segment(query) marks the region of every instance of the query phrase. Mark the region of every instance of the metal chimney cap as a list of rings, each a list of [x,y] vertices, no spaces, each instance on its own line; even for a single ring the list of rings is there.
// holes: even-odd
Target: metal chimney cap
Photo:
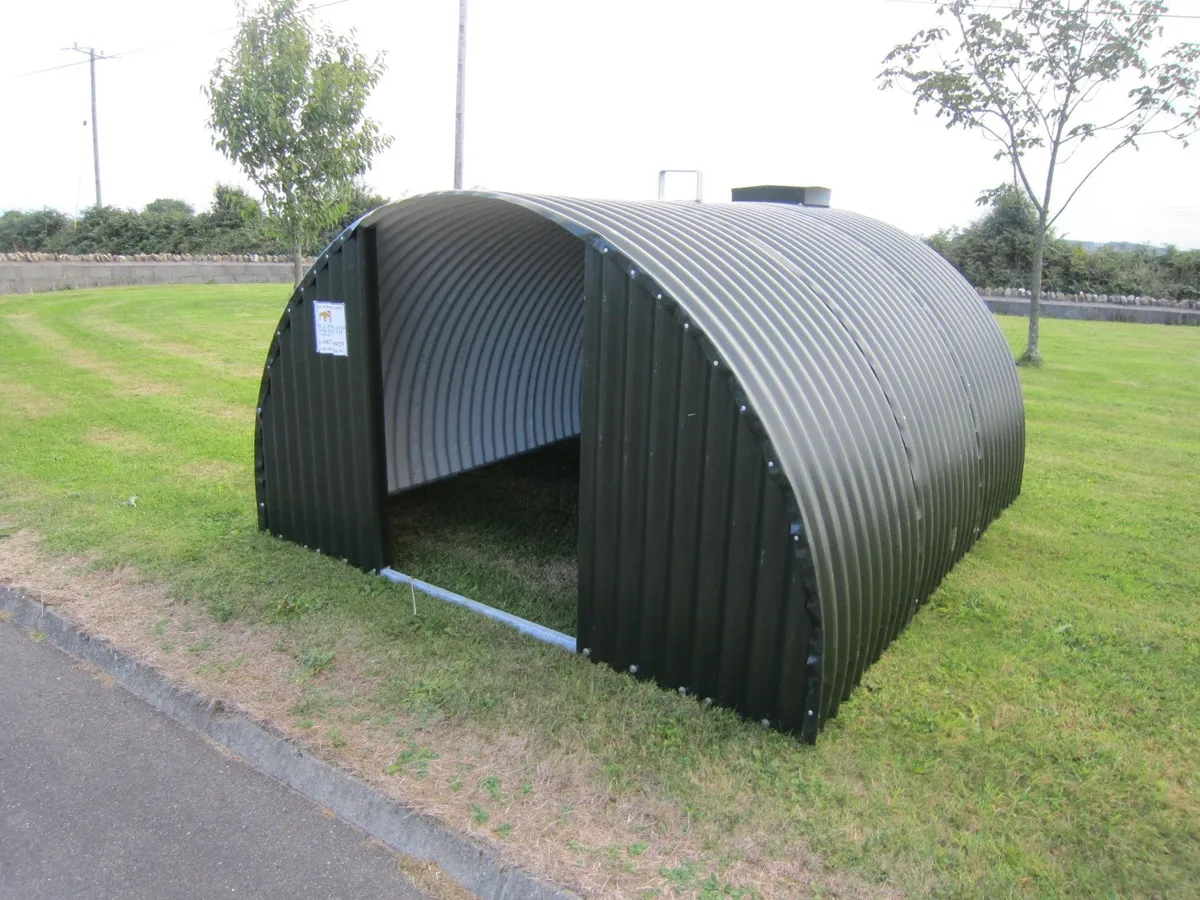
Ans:
[[[823,187],[815,186],[758,185],[732,189],[732,201],[737,202],[767,202],[828,208],[831,202],[831,189]]]

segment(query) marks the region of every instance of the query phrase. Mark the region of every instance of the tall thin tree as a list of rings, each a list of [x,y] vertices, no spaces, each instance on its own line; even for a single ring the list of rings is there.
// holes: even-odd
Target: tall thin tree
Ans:
[[[385,69],[382,53],[370,60],[361,53],[351,37],[336,36],[327,28],[317,29],[295,0],[266,0],[255,9],[238,0],[239,27],[232,49],[219,59],[204,90],[210,100],[210,121],[216,147],[237,164],[262,193],[272,226],[293,251],[295,282],[301,280],[303,249],[345,212],[355,179],[367,171],[374,156],[392,143],[375,121],[364,116],[365,103]]]
[[[1015,0],[1010,9],[988,0],[955,0],[940,5],[936,11],[952,24],[923,30],[888,53],[879,77],[882,88],[905,85],[915,97],[915,109],[930,105],[947,126],[978,130],[998,145],[994,158],[1010,163],[1017,184],[1037,209],[1038,222],[1031,278],[1031,301],[1027,346],[1018,363],[1041,365],[1039,330],[1042,272],[1047,232],[1102,165],[1122,150],[1152,136],[1175,138],[1184,144],[1200,128],[1200,44],[1178,43],[1152,55],[1163,35],[1161,22],[1168,9],[1162,0]],[[1060,171],[1078,154],[1080,158],[1065,189],[1059,181]]]

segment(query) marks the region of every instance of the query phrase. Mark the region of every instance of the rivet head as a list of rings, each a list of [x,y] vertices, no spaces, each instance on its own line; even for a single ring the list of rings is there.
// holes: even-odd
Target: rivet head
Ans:
[[[586,657],[590,657],[591,653],[591,652],[590,648],[585,648],[582,650],[582,654],[586,659]]]
[[[638,667],[635,663],[629,666],[629,673],[636,675],[638,672]]]
[[[677,689],[680,696],[686,696],[688,690],[686,686],[681,686]]]
[[[718,360],[714,360],[713,362],[713,366],[715,367],[719,366],[719,362]]]
[[[657,293],[656,295],[656,299],[660,300],[662,299],[662,295],[661,293]]]
[[[761,720],[761,724],[765,727],[770,727],[770,723],[769,719],[765,718]]]
[[[265,502],[260,502],[259,505],[260,508],[265,508]]]
[[[636,277],[636,270],[632,269],[630,271],[630,276],[632,277]]]
[[[685,322],[683,326],[684,330],[687,330],[689,327],[689,323],[687,323]]]
[[[775,464],[772,460],[768,462],[768,467],[770,468],[774,468]]]
[[[813,717],[815,714],[814,710],[809,709],[807,712],[808,716]]]
[[[740,411],[744,413],[745,412],[747,411],[747,406],[745,405],[741,405],[740,407]]]
[[[794,541],[799,542],[800,540],[799,534],[794,536]]]
[[[604,247],[606,248],[602,248],[601,251],[602,253],[606,253],[608,252],[608,248]]]
[[[710,697],[706,697],[703,702],[703,705],[707,707],[712,706],[714,700]]]

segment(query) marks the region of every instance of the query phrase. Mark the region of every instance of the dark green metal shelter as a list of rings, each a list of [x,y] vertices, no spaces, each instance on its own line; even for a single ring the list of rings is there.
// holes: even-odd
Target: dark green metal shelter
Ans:
[[[256,474],[261,528],[369,570],[393,566],[387,530],[389,495],[569,438],[581,438],[578,648],[591,658],[714,701],[811,739],[986,526],[1019,493],[1025,453],[1021,391],[1008,347],[977,294],[944,260],[917,240],[860,215],[803,203],[818,193],[782,194],[793,202],[637,203],[475,192],[430,193],[383,207],[353,225],[322,253],[288,304],[268,353],[259,405]]]

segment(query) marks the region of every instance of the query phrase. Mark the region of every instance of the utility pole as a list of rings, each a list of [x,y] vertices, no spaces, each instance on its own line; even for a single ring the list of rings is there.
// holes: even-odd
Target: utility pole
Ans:
[[[63,49],[72,50],[89,56],[90,70],[91,100],[91,117],[95,179],[96,207],[102,207],[102,201],[98,135],[97,110],[96,73],[96,60],[108,58],[101,53],[98,57],[95,48],[81,48],[77,43],[72,47]]]
[[[463,178],[463,159],[465,80],[466,32],[467,6],[468,0],[459,0],[459,18],[455,133],[454,189],[458,190],[462,188]]]

